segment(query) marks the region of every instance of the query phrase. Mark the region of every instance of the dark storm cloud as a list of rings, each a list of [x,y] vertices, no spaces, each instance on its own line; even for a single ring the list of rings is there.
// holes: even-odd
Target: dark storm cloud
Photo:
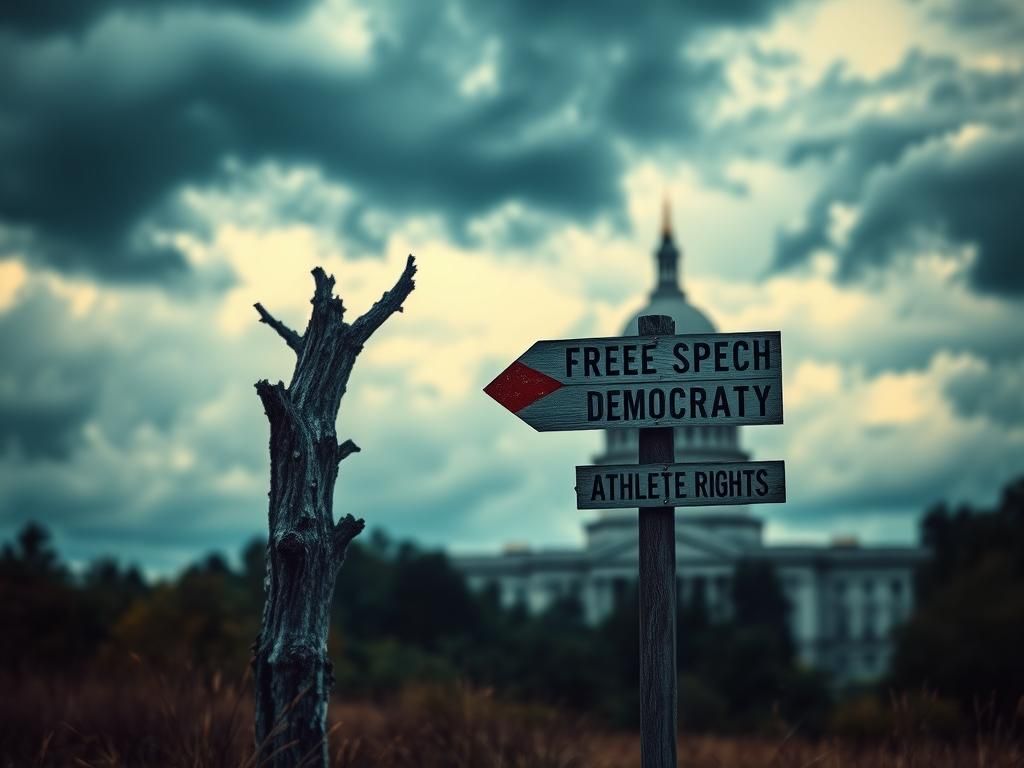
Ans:
[[[1024,16],[1021,12],[1020,3],[1015,0],[940,0],[932,5],[932,15],[940,21],[964,32],[981,36],[988,39],[994,39],[1019,44],[1021,34],[1024,30]]]
[[[131,4],[82,3],[15,4],[0,29],[0,221],[33,258],[64,269],[87,270],[110,277],[150,279],[183,272],[186,259],[150,230],[182,225],[173,197],[183,186],[223,182],[226,157],[248,164],[267,160],[316,165],[328,179],[353,187],[362,207],[439,214],[460,237],[470,219],[511,201],[584,222],[620,209],[621,148],[632,142],[684,141],[700,130],[695,105],[723,86],[719,63],[697,63],[685,57],[686,44],[708,28],[763,21],[774,7],[764,3],[678,5],[644,10],[618,3],[463,3],[442,14],[430,4],[398,3],[369,6],[373,27],[388,29],[374,40],[366,65],[338,67],[316,60],[324,51],[304,51],[309,60],[277,57],[237,31],[238,12],[293,17],[304,3],[219,3],[237,14],[208,16],[220,26],[197,27],[195,17],[207,4],[167,1],[158,24]],[[468,99],[458,89],[463,75],[484,58],[488,41],[498,40],[496,92]],[[367,249],[379,244],[379,236],[362,226],[358,210],[336,223]],[[291,28],[279,23],[272,38],[284,44]],[[138,37],[152,40],[145,53],[138,52]],[[71,46],[60,35],[79,31]]]
[[[78,542],[66,551],[77,558],[124,550],[119,541],[89,543],[89,531],[123,531],[122,541],[135,550],[172,547],[174,541],[191,541],[191,553],[207,533],[210,545],[239,540],[239,531],[258,530],[265,512],[265,489],[245,481],[266,458],[266,428],[251,386],[258,369],[271,363],[273,358],[224,341],[206,327],[212,296],[194,296],[163,303],[158,291],[130,291],[109,305],[101,298],[85,312],[77,312],[67,297],[76,287],[35,276],[20,289],[13,304],[0,313],[0,336],[5,364],[0,371],[0,530],[12,531],[28,520],[45,521],[59,536]],[[183,548],[178,563],[189,555]]]
[[[557,4],[541,0],[524,0],[518,3],[475,4],[467,2],[462,10],[470,14],[483,14],[497,21],[502,28],[513,27],[518,34],[532,28],[538,37],[556,37],[563,40],[575,40],[580,46],[588,42],[605,43],[630,38],[639,25],[654,33],[667,28],[675,29],[685,36],[714,26],[743,26],[768,20],[783,3],[767,3],[760,0],[738,0],[724,4],[718,0],[698,0],[686,3],[643,2],[630,4],[609,0],[566,0]]]
[[[622,70],[609,95],[608,114],[614,125],[625,134],[641,141],[675,141],[695,134],[700,130],[699,98],[725,85],[720,64],[711,62],[689,62],[677,56],[674,60],[663,51],[638,53]]]
[[[117,491],[115,483],[93,496],[84,496],[63,485],[38,483],[10,494],[0,504],[0,534],[0,540],[9,538],[22,526],[31,521],[42,522],[54,533],[62,555],[73,560],[91,561],[100,557],[113,555],[142,563],[146,568],[165,572],[174,570],[195,559],[199,553],[214,550],[233,553],[248,539],[260,535],[265,528],[265,508],[261,508],[250,498],[235,498],[203,492],[184,486],[164,504],[143,514],[132,510],[138,500]]]
[[[12,309],[0,315],[0,346],[4,351],[4,364],[0,376],[0,451],[14,449],[30,459],[66,459],[76,445],[83,426],[96,409],[98,388],[107,356],[92,344],[70,344],[62,321],[66,319],[49,296],[37,293],[20,302]]]
[[[1018,360],[989,366],[974,366],[959,371],[946,382],[945,392],[959,413],[967,417],[984,416],[996,424],[1012,427],[1024,426],[1024,400],[1021,396],[1021,383],[1024,379],[1024,362]]]
[[[311,0],[146,0],[144,5],[123,0],[7,0],[0,8],[0,28],[11,28],[19,31],[36,34],[53,32],[74,33],[106,14],[115,11],[134,13],[154,14],[172,7],[202,7],[208,9],[232,9],[260,15],[283,16],[298,12],[310,5]]]
[[[70,453],[80,430],[92,410],[92,400],[80,392],[61,401],[41,404],[21,402],[6,398],[0,399],[0,443],[6,447],[14,446],[31,458],[65,459]]]
[[[978,290],[990,293],[1018,296],[1024,293],[1024,271],[1021,264],[1021,225],[1019,217],[1024,208],[1024,139],[1016,137],[978,138],[975,143],[962,149],[953,149],[940,143],[912,155],[892,171],[883,171],[867,185],[858,221],[852,232],[849,244],[843,250],[844,266],[850,271],[866,263],[883,263],[919,230],[938,232],[952,242],[977,245],[977,258],[970,271],[971,282]]]
[[[727,88],[723,74],[724,61],[697,60],[689,56],[689,45],[709,31],[747,27],[768,21],[780,8],[794,4],[788,0],[765,2],[622,3],[606,0],[553,3],[534,0],[522,3],[466,4],[471,13],[486,16],[485,26],[509,31],[503,57],[503,70],[526,92],[544,89],[553,100],[552,104],[577,104],[611,138],[621,138],[650,150],[652,143],[670,143],[676,150],[688,146],[703,130],[702,106]]]
[[[183,341],[180,326],[149,328],[145,337],[126,341],[119,329],[106,328],[103,323],[80,320],[70,309],[66,299],[37,284],[29,286],[10,309],[0,313],[0,346],[4,351],[4,365],[0,373],[0,451],[13,448],[30,460],[69,459],[81,445],[83,427],[90,421],[102,421],[111,445],[125,443],[142,424],[163,432],[172,430],[184,411],[191,407],[187,395],[210,398],[222,382],[194,370],[196,358],[202,359],[194,340]],[[188,394],[181,389],[180,372],[192,369]],[[224,459],[228,464],[237,458],[222,445]]]
[[[1015,263],[1013,214],[1024,202],[1019,182],[1022,157],[1020,142],[1003,136],[1014,131],[1021,117],[1012,97],[1024,94],[1020,76],[1012,72],[991,72],[961,69],[952,59],[911,54],[897,70],[873,82],[849,77],[834,69],[824,80],[817,95],[822,104],[834,104],[838,93],[849,113],[859,101],[891,95],[905,98],[925,93],[926,99],[909,98],[909,106],[892,114],[874,114],[850,121],[834,120],[831,128],[804,136],[791,143],[786,153],[788,163],[822,162],[831,165],[827,180],[810,204],[800,226],[779,234],[775,254],[775,266],[784,267],[805,261],[817,249],[833,246],[840,258],[840,276],[848,278],[858,275],[867,267],[884,265],[921,235],[940,236],[957,245],[975,245],[978,253],[970,272],[971,284],[980,291],[1014,296],[1024,292],[1024,274]],[[841,204],[857,208],[860,215],[847,243],[833,243],[830,234],[832,205]],[[951,138],[970,125],[979,126],[986,132],[977,143],[958,151]]]

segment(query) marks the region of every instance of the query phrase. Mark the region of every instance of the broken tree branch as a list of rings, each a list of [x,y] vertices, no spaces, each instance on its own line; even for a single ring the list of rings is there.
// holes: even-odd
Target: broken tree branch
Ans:
[[[403,311],[402,305],[415,286],[413,278],[417,270],[414,255],[409,255],[404,270],[392,289],[384,293],[381,299],[376,302],[372,307],[352,324],[352,333],[357,342],[363,344],[376,331],[391,314]]]
[[[266,413],[272,424],[276,418],[282,417],[284,413],[290,406],[287,390],[282,381],[272,385],[267,379],[262,379],[254,385],[263,404]]]
[[[362,518],[356,519],[350,513],[335,524],[333,535],[335,551],[335,556],[343,560],[349,543],[365,528],[365,522]]]
[[[345,441],[337,446],[337,460],[339,463],[353,453],[360,452],[361,448],[350,439],[346,439]]]
[[[280,321],[275,318],[265,309],[261,303],[258,302],[253,305],[260,315],[260,322],[265,323],[275,330],[296,353],[301,353],[303,342],[303,337]]]

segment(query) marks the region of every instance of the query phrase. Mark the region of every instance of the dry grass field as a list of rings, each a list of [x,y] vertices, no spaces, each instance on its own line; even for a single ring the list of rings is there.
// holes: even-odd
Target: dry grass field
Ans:
[[[228,684],[219,676],[202,680],[193,675],[166,676],[150,673],[75,681],[46,681],[36,678],[3,681],[0,702],[0,766],[79,766],[83,768],[256,768],[261,762],[252,744],[251,704],[246,681]],[[639,746],[635,734],[605,732],[583,719],[544,708],[505,704],[483,691],[460,688],[411,688],[388,703],[334,701],[331,711],[330,757],[337,768],[629,768],[639,767]],[[961,743],[942,742],[907,733],[870,744],[804,741],[796,734],[774,738],[726,738],[683,734],[680,739],[679,764],[688,768],[760,768],[764,766],[834,768],[987,768],[1024,766],[1024,751],[1011,732],[996,727],[985,736]]]

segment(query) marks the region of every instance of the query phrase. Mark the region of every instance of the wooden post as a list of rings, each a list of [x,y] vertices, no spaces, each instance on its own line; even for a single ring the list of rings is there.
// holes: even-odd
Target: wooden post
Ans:
[[[262,380],[255,385],[270,423],[269,535],[265,587],[266,596],[260,633],[254,646],[255,730],[259,766],[328,766],[326,716],[333,675],[327,652],[330,607],[337,575],[351,540],[363,530],[364,521],[347,514],[335,524],[332,511],[334,486],[340,462],[359,448],[350,440],[337,442],[335,423],[351,370],[365,343],[390,315],[398,311],[414,287],[415,262],[411,255],[395,286],[353,323],[345,322],[343,301],[333,293],[334,279],[317,266],[312,272],[315,283],[312,312],[304,334],[298,334],[256,303],[261,320],[277,332],[297,356],[289,386]]]
[[[640,654],[641,768],[677,768],[676,739],[677,727],[676,626],[676,553],[674,519],[674,506],[639,508],[639,608]],[[673,427],[655,427],[639,429],[639,465],[675,463]],[[674,319],[661,315],[646,315],[639,318],[639,336],[670,336],[675,334]]]

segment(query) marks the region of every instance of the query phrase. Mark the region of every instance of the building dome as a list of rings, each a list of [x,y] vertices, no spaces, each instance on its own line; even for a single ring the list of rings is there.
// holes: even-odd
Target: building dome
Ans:
[[[623,335],[636,335],[638,331],[638,318],[642,315],[664,315],[674,318],[676,334],[716,333],[717,329],[710,319],[688,301],[680,281],[679,266],[681,254],[674,241],[668,205],[666,200],[663,216],[660,242],[654,254],[656,263],[656,281],[646,306],[630,318],[623,328]],[[677,461],[744,461],[749,457],[740,446],[738,428],[734,426],[686,427],[675,428],[675,452]],[[604,432],[605,451],[594,459],[597,464],[636,464],[638,460],[638,433],[636,429],[609,429]]]
[[[709,318],[701,311],[688,302],[681,290],[677,296],[652,296],[645,307],[633,315],[623,328],[621,336],[638,335],[638,318],[642,315],[665,315],[671,317],[675,323],[675,333],[680,334],[691,334],[716,333],[717,329]]]
[[[647,306],[632,316],[623,329],[622,335],[636,335],[638,331],[638,318],[642,315],[667,315],[675,320],[675,334],[715,333],[717,329],[706,315],[687,301],[685,293],[681,286],[679,271],[680,251],[675,244],[672,231],[668,201],[664,205],[660,245],[655,252],[657,271],[656,285],[650,296]]]

